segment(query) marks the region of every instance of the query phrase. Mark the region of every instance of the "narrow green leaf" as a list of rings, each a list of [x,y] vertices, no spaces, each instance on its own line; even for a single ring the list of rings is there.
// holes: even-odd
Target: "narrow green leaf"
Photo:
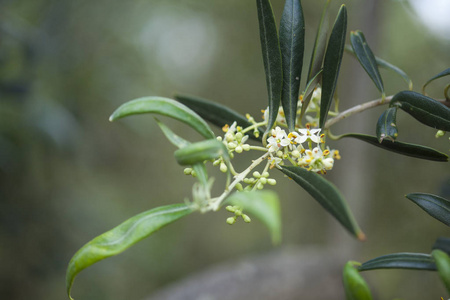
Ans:
[[[381,93],[384,94],[384,88],[382,79],[378,69],[376,59],[372,51],[366,41],[364,34],[360,31],[351,31],[351,43],[355,53],[358,60]]]
[[[129,219],[111,230],[104,233],[90,241],[77,251],[70,261],[66,273],[66,281],[67,293],[70,299],[72,299],[70,294],[73,283],[77,274],[86,268],[99,261],[112,256],[118,255],[136,243],[152,234],[164,226],[177,220],[182,217],[187,215],[192,212],[185,204],[175,204],[156,208],[139,214]]]
[[[208,100],[193,96],[181,94],[176,94],[174,97],[176,100],[185,105],[194,111],[198,114],[204,119],[221,128],[226,124],[231,125],[235,120],[238,126],[245,128],[253,125],[246,118],[237,112],[225,106]],[[254,135],[250,135],[250,138],[255,139],[253,140],[261,141],[261,137],[264,132],[260,127],[258,132],[262,133],[256,137]]]
[[[194,143],[180,149],[176,150],[174,154],[177,161],[180,165],[193,165],[197,163],[202,163],[205,161],[214,159],[222,156],[226,161],[230,161],[229,160],[228,150],[222,142],[215,140],[207,140],[195,143]]]
[[[416,92],[410,91],[403,91],[395,94],[390,103],[390,107],[396,106],[400,108],[422,123],[433,128],[445,131],[450,131],[450,109],[441,103],[431,98]]]
[[[302,7],[300,0],[286,0],[280,24],[280,44],[282,59],[283,80],[281,101],[289,131],[295,131],[295,126],[300,83],[303,63],[304,47],[305,27]]]
[[[438,249],[443,251],[450,255],[450,238],[444,237],[439,237],[435,242],[432,248],[433,250]]]
[[[365,271],[379,269],[406,269],[429,270],[436,271],[436,266],[433,259],[430,254],[414,253],[396,253],[382,256],[375,258],[364,263],[359,267],[359,271]]]
[[[168,140],[174,145],[179,148],[182,148],[190,144],[188,141],[175,134],[174,132],[163,123],[161,122],[156,118],[155,119],[155,120],[161,129]]]
[[[187,146],[191,144],[191,143],[185,140],[177,135],[169,128],[164,124],[161,122],[156,118],[155,119],[157,123],[160,127],[163,132],[170,142],[179,148],[182,148]],[[206,168],[203,162],[200,162],[193,165],[193,168],[195,171],[198,179],[205,187],[208,183],[208,175],[206,169]]]
[[[378,140],[380,143],[385,139],[394,142],[398,136],[398,132],[396,123],[396,119],[397,107],[391,107],[386,110],[380,117],[378,120],[376,128],[376,133]]]
[[[308,171],[304,168],[291,166],[282,166],[281,171],[286,175],[291,178],[311,195],[319,204],[339,221],[346,229],[360,240],[364,240],[365,236],[359,227],[354,218],[344,198],[336,187],[330,182],[325,179],[320,175],[316,173]]]
[[[336,87],[341,63],[344,50],[347,25],[347,13],[345,5],[342,5],[340,9],[332,30],[325,55],[322,79],[322,91],[319,127],[322,128],[326,121]]]
[[[444,252],[440,250],[433,250],[431,254],[435,261],[439,275],[446,288],[448,293],[450,293],[450,257]]]
[[[260,220],[268,229],[271,235],[272,242],[275,244],[279,244],[281,240],[281,216],[279,198],[275,192],[267,190],[267,191],[238,192],[231,195],[227,200],[231,204],[243,208],[243,213],[248,213],[252,216],[254,216]]]
[[[393,142],[385,139],[380,143],[377,138],[378,137],[363,134],[349,133],[350,134],[345,134],[338,137],[339,139],[348,137],[357,139],[368,143],[386,150],[394,152],[400,154],[417,158],[429,160],[433,161],[446,162],[448,161],[448,156],[445,154],[429,147],[413,144],[396,141],[397,142]]]
[[[412,193],[405,196],[416,204],[431,216],[436,219],[440,221],[450,227],[450,201],[444,198],[435,195],[424,193]]]
[[[275,19],[270,1],[268,0],[256,0],[257,7],[261,46],[263,59],[265,70],[268,93],[269,105],[269,116],[268,125],[266,132],[270,130],[275,123],[278,111],[280,105],[283,79],[280,47],[279,42]]]
[[[375,59],[377,63],[378,67],[390,70],[396,73],[401,76],[408,86],[409,90],[413,90],[413,85],[412,81],[406,73],[402,70],[396,66],[380,58],[375,56]],[[345,45],[345,50],[356,57],[356,55],[351,45]]]
[[[325,52],[327,42],[327,38],[329,30],[329,12],[328,8],[331,0],[327,0],[323,10],[317,31],[314,44],[313,51],[311,56],[309,69],[308,74],[308,81],[310,81],[319,71],[322,67],[323,60]]]
[[[204,137],[208,139],[214,139],[215,135],[204,120],[193,111],[187,107],[171,99],[160,97],[145,97],[136,99],[123,104],[110,116],[109,120],[112,121],[131,115],[147,113],[155,113],[173,118],[185,123],[190,126],[198,132]]]
[[[446,86],[444,90],[444,96],[447,101],[447,107],[448,106],[449,106],[448,104],[450,104],[449,101],[450,103],[450,97],[449,93],[450,89],[450,84],[446,85]]]
[[[428,84],[435,80],[443,77],[448,76],[450,75],[450,68],[447,68],[447,69],[434,76],[427,81],[423,86],[422,89],[422,93],[425,94],[425,89]]]
[[[343,280],[346,296],[346,300],[371,300],[372,298],[371,292],[369,286],[360,274],[356,267],[361,265],[359,263],[350,261],[344,266],[343,273]]]

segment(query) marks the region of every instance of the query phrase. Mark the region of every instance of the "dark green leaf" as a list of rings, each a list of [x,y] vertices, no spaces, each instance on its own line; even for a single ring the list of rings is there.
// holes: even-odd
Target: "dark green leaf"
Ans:
[[[423,85],[422,89],[422,93],[425,94],[425,89],[428,84],[435,80],[443,77],[448,76],[450,75],[450,68],[449,68],[445,70],[436,75],[431,78]]]
[[[164,226],[175,221],[184,216],[192,212],[185,204],[175,204],[156,208],[139,214],[129,219],[111,230],[100,235],[89,242],[76,252],[69,263],[66,274],[66,280],[67,294],[71,300],[70,294],[74,279],[78,273],[95,263],[106,258],[119,254],[141,240],[147,237]]]
[[[187,146],[191,144],[191,143],[185,140],[177,135],[169,128],[164,124],[157,119],[155,118],[156,121],[165,135],[169,140],[170,142],[179,148],[182,148]],[[203,161],[193,165],[193,169],[195,170],[197,178],[198,178],[201,183],[205,186],[206,186],[208,181],[208,177],[205,165],[204,165]]]
[[[402,70],[396,66],[380,58],[375,56],[375,57],[378,67],[390,70],[396,73],[401,76],[406,83],[407,83],[409,90],[413,90],[413,84],[411,80],[407,74]],[[356,55],[353,49],[350,45],[345,45],[345,50],[350,53],[356,57]]]
[[[194,143],[180,149],[176,150],[174,154],[177,161],[180,165],[192,165],[206,161],[218,158],[219,157],[224,157],[225,161],[229,161],[228,150],[222,142],[215,140],[206,140],[200,142]]]
[[[405,196],[416,204],[431,216],[436,219],[440,221],[450,227],[450,201],[444,198],[435,195],[423,193],[412,193]]]
[[[292,179],[310,194],[326,210],[332,215],[351,233],[361,240],[365,240],[365,235],[361,230],[355,220],[344,198],[336,187],[331,183],[316,173],[308,171],[304,168],[292,166],[282,166],[281,171],[286,175]]]
[[[350,261],[344,266],[343,273],[343,281],[345,289],[346,296],[346,300],[371,300],[372,296],[369,287],[366,282],[359,273],[356,267],[360,265],[360,263]]]
[[[450,238],[444,237],[439,237],[436,241],[432,248],[434,251],[434,249],[438,249],[443,251],[450,255]]]
[[[245,128],[253,125],[245,117],[233,110],[223,105],[204,99],[193,96],[178,94],[174,95],[176,100],[185,105],[194,111],[198,114],[204,119],[221,128],[226,124],[231,125],[235,120],[238,126]],[[261,135],[257,137],[250,135],[250,137],[256,140],[261,141],[261,137],[264,132],[259,128]]]
[[[275,123],[278,113],[281,97],[282,85],[283,81],[281,55],[279,42],[275,19],[270,2],[269,0],[257,0],[257,9],[258,15],[260,36],[263,60],[265,69],[267,87],[268,91],[269,105],[269,116],[268,125],[266,132],[270,130]]]
[[[382,114],[378,120],[376,128],[376,132],[378,140],[380,143],[385,139],[394,142],[398,136],[398,132],[396,124],[396,117],[397,109],[396,107],[393,107],[389,108]]]
[[[364,271],[378,269],[406,269],[429,270],[436,270],[436,266],[433,259],[430,254],[414,253],[396,253],[382,256],[376,258],[368,261],[364,263],[359,267],[359,271]]]
[[[450,131],[450,109],[441,103],[431,98],[416,92],[410,91],[403,91],[396,94],[392,99],[390,103],[390,107],[397,106],[409,114],[422,123],[433,128],[445,131]]]
[[[400,154],[417,158],[429,160],[433,161],[446,162],[448,161],[448,156],[445,154],[434,149],[425,146],[400,142],[399,141],[393,142],[385,139],[380,144],[377,137],[363,134],[350,133],[339,136],[339,139],[348,137],[355,138],[381,148],[387,150]]]
[[[444,284],[446,288],[448,293],[450,293],[450,257],[444,252],[440,250],[433,250],[432,253],[432,257],[434,258],[437,269],[441,279]]]
[[[372,51],[366,41],[364,34],[360,31],[351,31],[351,43],[355,53],[358,60],[374,83],[380,92],[384,94],[384,88],[382,79],[378,69],[376,59]]]
[[[208,139],[212,139],[216,137],[205,121],[193,111],[187,107],[171,99],[160,97],[145,97],[136,99],[123,104],[110,116],[109,120],[112,121],[131,115],[147,113],[154,113],[170,117],[185,123],[190,126],[198,132],[204,137]]]
[[[341,63],[344,50],[347,25],[347,13],[345,5],[342,5],[340,9],[332,30],[325,55],[322,79],[322,91],[319,127],[322,128],[326,121],[336,87]]]
[[[303,62],[304,46],[305,28],[303,15],[303,11],[301,5],[300,0],[286,0],[282,17],[280,24],[280,45],[282,57],[283,83],[281,103],[282,101],[286,122],[290,131],[295,131],[295,126],[297,109],[297,105],[299,97],[299,89]]]
[[[327,0],[323,10],[316,35],[312,54],[311,56],[309,69],[308,74],[308,82],[317,74],[322,67],[323,60],[325,52],[327,41],[327,37],[329,30],[329,12],[328,8],[331,0]]]
[[[449,101],[450,103],[450,97],[449,92],[450,88],[450,84],[449,84],[445,87],[444,92],[444,96],[447,101],[447,107],[448,106],[449,106],[448,104],[450,104]]]
[[[238,192],[231,195],[227,200],[229,202],[233,205],[243,208],[244,213],[248,213],[252,216],[254,216],[267,226],[271,234],[272,242],[277,245],[281,240],[281,218],[279,198],[275,192],[271,191],[253,191],[251,192]]]

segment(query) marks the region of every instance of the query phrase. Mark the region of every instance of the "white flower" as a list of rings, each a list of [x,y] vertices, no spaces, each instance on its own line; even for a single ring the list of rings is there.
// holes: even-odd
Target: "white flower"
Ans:
[[[272,129],[272,136],[271,136],[267,139],[268,145],[267,143],[267,148],[269,148],[269,152],[275,152],[279,149],[288,145],[290,145],[290,139],[287,137],[286,132],[279,127],[278,126],[274,129]]]
[[[278,110],[277,119],[276,117],[276,122],[282,124],[286,124],[286,121],[284,111],[281,105]],[[264,113],[263,118],[264,120],[268,120],[269,118],[269,107],[268,107],[262,112]]]
[[[320,133],[321,129],[312,129],[306,128],[304,129],[298,129],[298,130],[300,134],[295,138],[295,142],[296,142],[299,144],[301,144],[308,140],[308,139],[315,143],[319,144],[320,142]]]
[[[281,158],[275,157],[270,157],[272,156],[268,157],[268,159],[270,162],[270,168],[274,168],[272,167],[276,166],[278,167],[281,164],[283,160]]]

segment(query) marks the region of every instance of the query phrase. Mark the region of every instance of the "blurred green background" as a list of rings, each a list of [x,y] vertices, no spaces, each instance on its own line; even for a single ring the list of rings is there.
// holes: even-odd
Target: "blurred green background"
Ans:
[[[26,1],[2,0],[0,7],[0,299],[65,299],[65,269],[72,255],[86,242],[137,213],[165,204],[178,203],[191,196],[192,178],[184,176],[172,155],[174,148],[164,137],[150,115],[134,117],[110,123],[107,117],[121,104],[137,97],[155,95],[170,97],[175,92],[190,93],[225,104],[242,113],[248,112],[257,117],[267,104],[265,80],[260,47],[255,1],[145,0],[38,0]],[[356,242],[303,190],[277,173],[278,184],[275,188],[282,200],[283,222],[283,247],[316,247],[325,251],[346,253],[341,265],[350,260],[364,261],[379,255],[396,252],[429,252],[436,238],[450,234],[448,228],[430,217],[403,197],[409,192],[428,192],[450,198],[449,164],[424,161],[385,152],[355,140],[342,140],[331,144],[343,157],[326,176],[342,190],[368,238],[364,243]],[[160,288],[220,262],[232,262],[240,257],[273,251],[268,234],[260,223],[226,225],[227,212],[195,214],[168,227],[119,256],[103,261],[80,274],[75,283],[73,294],[77,299],[142,299]],[[428,78],[449,67],[450,42],[426,29],[412,7],[405,1],[372,0],[360,1],[344,1],[349,11],[349,30],[361,29],[375,53],[406,71],[412,78],[417,92]],[[364,274],[379,299],[440,299],[445,290],[434,272],[400,271],[388,270]],[[342,110],[380,96],[355,59],[345,54],[338,87]],[[422,126],[406,114],[398,114],[400,140],[429,145],[448,154],[448,138],[434,139],[435,131]],[[376,120],[384,108],[378,108],[347,120],[336,126],[333,133],[360,132],[374,134]],[[307,65],[324,1],[304,1],[307,41],[305,59]],[[387,94],[408,88],[397,75],[382,71]],[[190,140],[201,140],[199,136],[179,123],[164,119],[174,131]],[[430,95],[441,98],[445,79],[431,84]],[[277,20],[281,17],[284,1],[272,0]],[[341,2],[332,1],[332,21]],[[216,186],[221,186],[221,175],[216,173]]]

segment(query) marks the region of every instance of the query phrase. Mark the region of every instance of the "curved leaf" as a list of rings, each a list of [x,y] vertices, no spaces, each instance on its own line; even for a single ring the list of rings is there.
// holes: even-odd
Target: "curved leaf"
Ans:
[[[360,263],[350,261],[344,266],[343,273],[343,280],[346,296],[346,300],[371,300],[372,296],[369,287],[366,282],[359,273],[356,267],[360,265]]]
[[[185,105],[194,111],[198,114],[204,119],[221,128],[226,124],[231,125],[235,120],[238,126],[245,128],[253,125],[246,118],[237,112],[231,109],[226,106],[201,98],[188,95],[180,94],[176,94],[174,97],[176,100]],[[256,137],[253,134],[249,137],[255,140],[261,141],[261,137],[264,132],[261,128],[259,128],[260,136]]]
[[[281,240],[281,216],[279,198],[275,192],[266,190],[268,191],[235,192],[226,200],[233,205],[243,208],[244,212],[253,215],[261,221],[268,229],[271,235],[272,241],[275,244],[279,244]]]
[[[303,61],[304,47],[305,27],[303,15],[303,11],[301,5],[300,0],[286,0],[280,24],[280,44],[282,59],[283,80],[282,95],[281,100],[285,115],[287,125],[290,131],[295,131],[295,126],[297,109],[297,105],[299,97],[299,90]]]
[[[378,120],[376,128],[376,133],[378,140],[380,143],[385,139],[394,142],[398,136],[398,132],[396,124],[396,119],[397,107],[391,107],[386,110],[380,117]]]
[[[357,139],[368,143],[386,150],[394,152],[400,154],[417,158],[429,160],[433,161],[446,162],[448,161],[448,156],[445,154],[434,149],[425,146],[400,142],[399,141],[393,142],[385,139],[380,143],[377,138],[378,137],[363,134],[351,133],[349,134],[345,134],[338,137],[339,139],[348,137]]]
[[[315,89],[318,84],[317,82],[323,71],[323,69],[321,69],[316,75],[312,77],[310,81],[306,84],[305,89],[302,94],[302,103],[300,115],[300,119],[302,118],[305,113],[312,98],[313,93]]]
[[[269,105],[269,118],[266,132],[269,132],[276,120],[281,99],[282,83],[283,81],[281,55],[277,30],[275,20],[270,2],[269,0],[257,0],[257,8],[259,24],[260,38],[261,43],[263,60],[265,69],[267,87],[268,91]]]
[[[423,193],[412,193],[405,196],[416,204],[431,216],[436,219],[440,221],[450,227],[450,201],[444,198],[435,195]]]
[[[431,98],[416,92],[410,91],[403,91],[395,94],[390,103],[390,107],[397,106],[409,114],[422,123],[433,128],[445,131],[450,131],[450,109],[441,103]]]
[[[378,67],[390,70],[396,73],[401,76],[408,86],[409,90],[413,90],[413,85],[412,81],[406,73],[402,70],[396,66],[376,56],[375,57],[376,62],[378,66]],[[350,45],[345,45],[345,50],[350,53],[356,57],[356,55],[353,49]]]
[[[228,150],[222,142],[215,140],[207,140],[195,143],[194,143],[180,149],[176,150],[174,154],[177,161],[180,165],[193,165],[197,163],[203,163],[204,161],[211,160],[217,158],[221,156],[227,161],[229,161],[229,157]]]
[[[208,139],[212,139],[216,137],[205,121],[193,111],[187,107],[171,99],[160,97],[145,97],[136,99],[123,104],[110,116],[109,120],[112,121],[131,115],[147,113],[155,113],[173,118],[185,123],[190,126],[198,132],[204,137]]]
[[[316,173],[308,171],[304,168],[292,166],[282,166],[281,171],[286,175],[291,178],[311,195],[319,204],[339,221],[346,229],[360,240],[364,240],[365,236],[359,227],[354,218],[344,198],[336,187],[331,183]]]
[[[429,270],[436,271],[436,266],[433,259],[430,254],[414,253],[396,253],[382,256],[375,258],[364,263],[357,269],[360,271],[364,271],[378,269],[406,269]]]
[[[428,84],[435,80],[443,77],[448,76],[450,75],[450,68],[447,68],[447,69],[434,76],[427,81],[423,86],[422,89],[422,93],[425,94],[425,89]]]
[[[444,252],[440,250],[433,250],[431,254],[435,261],[439,275],[446,288],[448,293],[450,293],[450,257]]]
[[[185,204],[175,204],[156,208],[139,214],[129,219],[111,230],[104,233],[90,241],[77,251],[70,261],[66,273],[66,280],[67,294],[71,300],[70,294],[74,279],[78,273],[95,263],[106,258],[119,254],[141,240],[147,237],[164,226],[175,221],[184,216],[192,212]]]
[[[356,57],[376,86],[381,93],[384,94],[384,88],[382,79],[378,69],[376,59],[372,51],[366,41],[364,34],[360,30],[356,31],[351,31],[351,43],[355,53]]]
[[[156,121],[159,126],[163,132],[170,142],[179,148],[182,148],[187,146],[191,144],[191,143],[185,140],[177,135],[169,128],[164,124],[161,122],[156,118],[155,119]],[[206,168],[203,162],[200,162],[193,165],[193,169],[195,170],[196,174],[196,175],[199,180],[203,185],[203,186],[207,186],[208,182],[208,175],[206,169]]]
[[[322,128],[326,121],[336,87],[341,63],[344,50],[347,25],[347,13],[345,5],[342,5],[340,9],[332,30],[325,55],[322,79],[322,93],[320,111],[320,116],[319,127]]]

